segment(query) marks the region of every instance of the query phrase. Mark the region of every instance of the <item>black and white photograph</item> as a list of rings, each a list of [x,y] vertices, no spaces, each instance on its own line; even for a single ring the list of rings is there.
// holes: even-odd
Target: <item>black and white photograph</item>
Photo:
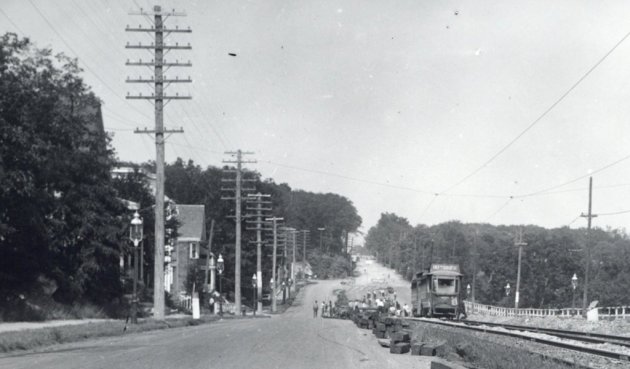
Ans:
[[[0,369],[192,368],[231,369],[622,369],[630,365],[630,0],[601,0],[0,0]]]

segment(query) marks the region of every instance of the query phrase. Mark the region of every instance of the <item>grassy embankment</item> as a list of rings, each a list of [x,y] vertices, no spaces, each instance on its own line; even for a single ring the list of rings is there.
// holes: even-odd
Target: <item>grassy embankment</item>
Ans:
[[[412,339],[421,342],[445,342],[444,349],[438,354],[450,360],[454,358],[477,367],[487,369],[519,369],[526,368],[549,369],[567,369],[576,367],[558,361],[551,358],[545,358],[537,354],[532,353],[523,348],[512,346],[508,343],[502,344],[492,341],[483,340],[473,334],[422,324],[414,324]]]
[[[92,338],[120,336],[154,330],[194,326],[218,320],[220,317],[214,315],[210,316],[203,316],[198,321],[191,318],[169,319],[160,321],[149,319],[140,321],[135,325],[127,324],[123,321],[113,321],[79,324],[27,330],[6,332],[0,334],[0,352],[9,352],[19,350],[28,350],[63,343],[76,342]],[[252,318],[252,316],[245,317],[225,315],[223,319],[241,319]]]

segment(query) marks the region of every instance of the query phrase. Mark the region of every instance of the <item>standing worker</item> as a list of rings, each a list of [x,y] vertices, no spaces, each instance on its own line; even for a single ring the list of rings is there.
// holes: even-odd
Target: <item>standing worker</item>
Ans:
[[[316,318],[317,318],[318,314],[318,304],[316,299],[313,305],[313,317]]]

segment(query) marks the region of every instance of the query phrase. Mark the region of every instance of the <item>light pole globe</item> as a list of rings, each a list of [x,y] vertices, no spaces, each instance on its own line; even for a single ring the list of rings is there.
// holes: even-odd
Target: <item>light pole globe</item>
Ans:
[[[137,289],[138,271],[139,267],[138,258],[138,253],[137,251],[139,243],[142,241],[143,235],[143,222],[139,215],[140,214],[136,211],[131,221],[130,228],[130,239],[134,245],[134,261],[133,284],[133,290],[131,320],[133,324],[137,324],[137,308],[138,304]]]

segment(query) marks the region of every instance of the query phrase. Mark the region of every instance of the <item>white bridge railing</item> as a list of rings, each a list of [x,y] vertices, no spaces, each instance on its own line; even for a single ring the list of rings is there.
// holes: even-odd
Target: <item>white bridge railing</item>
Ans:
[[[465,300],[464,303],[467,314],[474,314],[494,316],[503,316],[507,317],[514,316],[539,317],[553,316],[556,317],[580,317],[582,312],[581,308],[544,309],[524,308],[519,308],[518,311],[514,308],[501,307],[476,303]],[[597,308],[600,319],[619,319],[630,318],[630,306],[622,306],[620,307],[601,307]]]

